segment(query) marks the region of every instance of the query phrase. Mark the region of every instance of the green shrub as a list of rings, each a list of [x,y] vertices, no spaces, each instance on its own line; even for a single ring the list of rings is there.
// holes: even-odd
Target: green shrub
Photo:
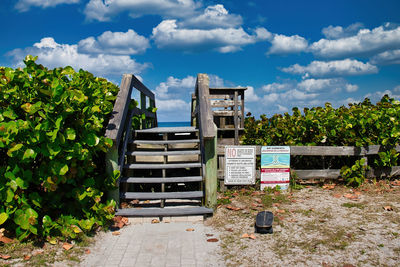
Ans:
[[[115,202],[105,200],[104,193],[114,185],[116,177],[105,176],[104,157],[105,153],[112,145],[112,141],[104,137],[105,127],[112,111],[118,87],[104,79],[94,77],[91,73],[81,70],[76,72],[70,67],[50,69],[35,63],[37,57],[27,56],[24,61],[26,67],[17,69],[0,68],[0,225],[16,235],[20,239],[31,237],[48,237],[61,236],[68,239],[77,238],[82,234],[104,224],[113,217]]]

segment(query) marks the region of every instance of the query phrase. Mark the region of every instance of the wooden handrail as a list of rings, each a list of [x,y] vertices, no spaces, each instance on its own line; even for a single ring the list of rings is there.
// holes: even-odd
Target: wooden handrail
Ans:
[[[132,117],[135,115],[145,114],[146,118],[151,118],[151,123],[150,127],[157,127],[157,117],[156,113],[148,111],[146,107],[146,99],[149,98],[149,108],[155,108],[155,95],[132,74],[124,74],[121,81],[120,90],[118,93],[114,106],[112,114],[106,129],[105,136],[113,140],[113,145],[107,153],[106,156],[106,166],[107,172],[111,177],[117,171],[122,172],[125,161],[125,154],[128,144],[131,140],[132,136]],[[132,90],[134,88],[140,91],[140,108],[135,107],[130,109]],[[118,208],[119,203],[119,178],[116,183],[116,188],[108,192],[108,197],[116,202]],[[147,120],[143,120],[141,128],[148,127]]]
[[[154,126],[157,126],[157,118],[156,114],[146,111],[146,105],[145,98],[149,96],[150,102],[150,107],[155,107],[155,98],[154,93],[149,90],[146,86],[137,79],[137,77],[131,74],[124,74],[121,82],[120,89],[115,102],[113,112],[106,130],[105,136],[113,140],[116,147],[119,147],[124,130],[125,121],[127,120],[127,116],[132,93],[132,89],[134,88],[141,92],[141,100],[142,108],[135,108],[133,114],[137,115],[145,113],[147,117],[154,118]]]

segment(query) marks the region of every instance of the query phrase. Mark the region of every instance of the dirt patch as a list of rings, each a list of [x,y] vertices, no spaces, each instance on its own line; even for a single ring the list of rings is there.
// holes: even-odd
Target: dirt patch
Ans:
[[[285,194],[272,191],[266,193],[246,190],[232,191],[220,195],[218,200],[221,204],[213,217],[206,222],[221,232],[221,250],[227,266],[343,266],[347,264],[357,266],[400,266],[400,186],[393,186],[388,182],[383,181],[378,183],[369,183],[356,190],[344,186],[330,185],[322,187],[315,186],[293,191]],[[254,233],[254,225],[256,213],[263,210],[268,210],[274,212],[273,234],[255,234],[255,239],[248,236]]]

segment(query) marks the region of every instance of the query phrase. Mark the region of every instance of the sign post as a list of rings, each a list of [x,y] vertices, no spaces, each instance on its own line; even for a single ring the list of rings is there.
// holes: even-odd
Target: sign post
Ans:
[[[283,190],[289,189],[290,173],[290,146],[263,146],[261,149],[261,190],[264,190],[265,187],[275,187],[278,185]]]
[[[225,174],[224,183],[227,185],[242,185],[255,184],[255,167],[256,169],[255,160],[255,155],[256,147],[252,146],[225,146]]]

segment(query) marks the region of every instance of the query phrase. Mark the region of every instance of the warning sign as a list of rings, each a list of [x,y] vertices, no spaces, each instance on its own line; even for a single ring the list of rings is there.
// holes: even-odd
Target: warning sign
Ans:
[[[263,146],[261,150],[261,191],[266,187],[275,187],[279,185],[281,189],[285,190],[289,188],[290,174],[290,146]]]
[[[225,176],[224,183],[227,185],[238,185],[255,184],[255,155],[256,147],[252,146],[225,146]]]

